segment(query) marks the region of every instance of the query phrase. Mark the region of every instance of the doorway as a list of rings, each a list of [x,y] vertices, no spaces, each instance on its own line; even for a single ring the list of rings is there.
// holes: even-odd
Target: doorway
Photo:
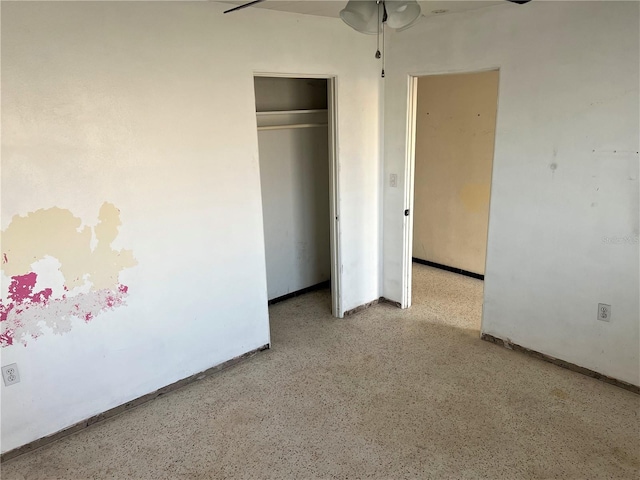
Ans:
[[[317,289],[330,288],[332,315],[341,317],[338,240],[339,235],[336,140],[335,78],[329,77],[314,77],[287,75],[255,74],[254,79],[265,246],[268,299],[270,304]]]
[[[410,121],[409,176],[411,215],[405,225],[407,301],[411,303],[412,286],[421,281],[433,282],[433,288],[437,288],[435,279],[443,276],[432,269],[443,270],[484,281],[488,232],[489,210],[497,112],[499,69],[477,72],[416,76],[410,78]],[[414,277],[413,272],[417,267],[420,273]],[[425,292],[421,292],[420,298],[425,298]],[[480,329],[480,315],[477,320]]]

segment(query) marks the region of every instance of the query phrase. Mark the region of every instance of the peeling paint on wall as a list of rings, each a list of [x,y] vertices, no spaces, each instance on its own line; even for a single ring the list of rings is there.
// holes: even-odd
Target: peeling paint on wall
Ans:
[[[58,334],[70,331],[73,317],[89,322],[103,312],[124,305],[128,292],[128,287],[119,283],[120,271],[138,264],[129,249],[114,250],[111,246],[117,236],[120,223],[120,211],[113,205],[105,201],[100,210],[98,224],[94,227],[85,226],[81,228],[82,221],[67,210],[58,208],[42,209],[23,216],[15,216],[10,224],[2,234],[2,271],[10,280],[7,286],[3,286],[3,294],[0,303],[0,346],[4,347],[18,343],[26,344],[29,338],[36,338],[43,334],[45,327]]]

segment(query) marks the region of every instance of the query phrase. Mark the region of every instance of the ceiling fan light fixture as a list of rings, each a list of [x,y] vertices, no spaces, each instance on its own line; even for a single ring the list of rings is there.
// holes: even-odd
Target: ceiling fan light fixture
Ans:
[[[361,33],[374,35],[380,32],[380,24],[378,18],[378,14],[379,4],[374,0],[349,0],[345,8],[340,13],[340,17],[344,22],[355,30]]]
[[[415,20],[406,25],[406,26],[399,28],[396,29],[397,32],[401,32],[410,28],[416,25],[424,16],[421,14],[417,16]]]
[[[403,29],[407,28],[415,22],[419,17],[421,13],[421,9],[416,0],[388,0],[384,2],[387,12],[387,18],[386,22],[389,27],[396,29]]]

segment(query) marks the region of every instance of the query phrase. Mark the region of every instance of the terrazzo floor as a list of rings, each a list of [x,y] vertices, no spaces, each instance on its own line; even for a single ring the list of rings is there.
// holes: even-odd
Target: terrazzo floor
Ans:
[[[329,291],[317,291],[270,307],[273,348],[226,370],[2,465],[2,479],[197,479],[242,478],[315,479],[326,478],[427,479],[640,479],[640,396],[602,382],[478,339],[482,298],[482,281],[414,264],[414,307],[404,311],[383,303],[343,320],[331,318]]]

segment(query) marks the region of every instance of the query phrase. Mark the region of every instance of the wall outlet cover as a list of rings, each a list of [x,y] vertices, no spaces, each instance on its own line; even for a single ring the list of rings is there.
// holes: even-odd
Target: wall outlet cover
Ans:
[[[20,382],[20,378],[18,369],[17,364],[13,363],[2,367],[2,375],[5,386],[8,386]]]
[[[598,305],[598,320],[606,322],[609,322],[611,318],[611,305],[600,303]]]

